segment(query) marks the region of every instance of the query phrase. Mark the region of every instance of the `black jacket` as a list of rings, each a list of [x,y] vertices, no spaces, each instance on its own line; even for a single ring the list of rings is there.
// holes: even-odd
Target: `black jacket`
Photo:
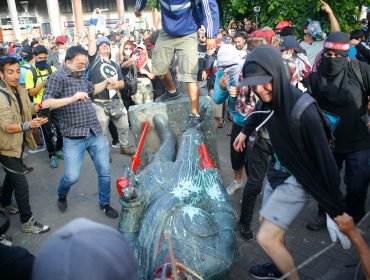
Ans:
[[[246,60],[246,63],[253,61],[261,66],[273,77],[272,84],[272,102],[262,104],[262,110],[272,110],[275,111],[265,125],[269,133],[271,142],[274,150],[282,165],[287,168],[298,181],[319,203],[332,217],[342,214],[344,211],[344,198],[339,188],[340,182],[340,177],[338,169],[327,140],[322,120],[314,104],[310,105],[302,114],[300,123],[301,139],[303,139],[304,148],[302,149],[289,128],[289,124],[291,111],[295,103],[303,93],[295,87],[291,85],[285,71],[284,64],[281,55],[277,50],[270,46],[261,46],[253,50]],[[254,114],[247,120],[243,129],[243,134],[250,135],[253,129],[269,116],[266,114]]]

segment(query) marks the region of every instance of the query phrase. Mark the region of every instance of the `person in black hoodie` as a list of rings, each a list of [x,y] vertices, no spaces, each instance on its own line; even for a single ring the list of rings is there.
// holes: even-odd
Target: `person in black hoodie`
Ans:
[[[284,274],[291,272],[288,279],[298,279],[298,273],[293,271],[295,267],[294,262],[284,243],[284,235],[289,226],[302,210],[312,196],[323,206],[330,217],[342,216],[345,208],[343,196],[339,189],[340,179],[339,172],[327,140],[322,119],[315,103],[309,105],[302,114],[300,120],[300,138],[293,134],[289,125],[291,118],[291,112],[296,102],[303,94],[300,90],[291,85],[287,76],[281,54],[271,46],[264,45],[256,48],[247,56],[243,71],[244,80],[240,83],[244,86],[249,85],[260,98],[262,103],[255,107],[260,108],[247,118],[243,130],[234,141],[234,148],[239,151],[244,149],[247,137],[264,125],[269,133],[274,152],[274,156],[268,166],[267,174],[268,182],[265,186],[262,207],[260,214],[262,223],[256,238],[258,242],[273,261],[274,263],[255,266],[250,269],[250,273],[254,278],[265,279],[260,277],[280,277]],[[298,138],[302,139],[303,143],[299,142]],[[249,141],[253,140],[250,136]]]
[[[332,32],[327,38],[324,43],[324,51],[316,72],[312,72],[309,77],[309,83],[311,88],[312,96],[316,99],[319,106],[324,110],[332,114],[339,116],[340,120],[334,132],[335,141],[334,156],[338,168],[341,170],[345,162],[345,168],[344,181],[346,185],[346,201],[347,205],[346,212],[358,223],[366,213],[365,209],[365,205],[370,179],[370,136],[368,128],[368,100],[370,92],[370,66],[363,62],[351,61],[348,59],[348,55],[350,44],[350,40],[346,34],[342,32]],[[308,230],[317,230],[325,225],[325,213],[321,204],[317,215],[313,217],[307,225]],[[355,72],[357,67],[358,73]]]

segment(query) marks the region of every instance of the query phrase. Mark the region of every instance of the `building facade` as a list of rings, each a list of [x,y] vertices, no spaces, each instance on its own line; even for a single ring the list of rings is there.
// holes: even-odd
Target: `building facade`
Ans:
[[[78,33],[80,34],[85,32],[85,27],[89,25],[89,21],[91,14],[95,8],[108,9],[108,11],[104,12],[100,20],[101,24],[101,28],[111,28],[115,26],[120,22],[131,28],[142,28],[143,25],[153,27],[153,13],[149,8],[144,11],[142,20],[135,18],[134,13],[135,0],[35,0],[30,0],[26,1],[18,0],[0,0],[0,41],[22,40],[31,37],[35,38],[50,35],[57,36],[61,35],[67,31],[73,34]]]

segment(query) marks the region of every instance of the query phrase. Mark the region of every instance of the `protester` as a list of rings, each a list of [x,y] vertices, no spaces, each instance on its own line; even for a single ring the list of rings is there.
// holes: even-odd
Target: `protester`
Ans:
[[[36,146],[30,129],[39,127],[47,122],[48,118],[31,118],[32,114],[39,110],[39,106],[35,106],[31,105],[27,92],[24,87],[19,85],[20,71],[19,61],[11,57],[0,59],[0,76],[1,80],[0,91],[0,162],[3,167],[6,174],[3,185],[1,199],[1,205],[8,213],[15,214],[20,213],[21,230],[26,233],[44,233],[50,230],[50,227],[37,222],[33,216],[29,202],[29,187],[25,175],[34,169],[25,166],[22,159],[22,155],[24,147],[35,148]],[[11,200],[13,193],[17,202],[18,208],[11,204]]]
[[[339,228],[343,233],[347,235],[354,245],[359,256],[362,268],[365,275],[366,279],[370,279],[370,249],[362,237],[360,233],[357,229],[353,220],[349,215],[345,214],[335,218],[335,222],[337,223]]]
[[[45,83],[52,73],[56,71],[56,67],[47,64],[48,54],[47,50],[44,46],[40,45],[34,48],[33,53],[35,60],[35,65],[26,71],[26,89],[28,90],[28,94],[32,97],[34,103],[39,104],[41,103],[43,94],[45,90]],[[58,158],[63,159],[63,151],[62,153],[63,141],[60,133],[59,124],[54,112],[50,111],[48,115],[50,121],[41,127],[44,138],[49,155],[50,162],[49,165],[52,168],[57,168],[59,164]],[[32,152],[37,152],[41,147]]]
[[[51,235],[44,243],[35,258],[32,275],[32,280],[80,280],[84,279],[95,280],[135,280],[139,279],[137,265],[131,248],[122,235],[115,229],[83,218],[79,218],[70,222]]]
[[[44,94],[41,107],[56,109],[58,117],[60,121],[60,127],[64,144],[63,148],[64,158],[64,174],[59,183],[57,191],[58,195],[58,206],[61,211],[66,211],[67,207],[67,195],[70,189],[79,179],[82,164],[85,150],[87,150],[95,164],[98,177],[98,187],[99,195],[98,200],[101,212],[105,213],[109,218],[117,218],[119,213],[109,205],[110,201],[110,185],[111,179],[109,157],[109,152],[107,144],[107,140],[103,133],[95,111],[92,105],[92,101],[89,95],[99,93],[115,82],[108,79],[94,85],[83,77],[86,68],[88,63],[88,54],[86,50],[79,46],[67,48],[65,61],[65,65],[56,72],[48,79],[47,88]]]
[[[53,66],[57,69],[61,68],[64,64],[67,46],[67,41],[65,37],[63,36],[58,36],[55,40],[55,45],[57,49],[57,51],[55,52],[51,52],[48,56],[48,63],[52,66]]]
[[[343,196],[339,189],[340,179],[339,173],[329,146],[322,119],[314,102],[304,110],[297,124],[292,123],[291,116],[295,104],[302,97],[303,93],[290,84],[280,52],[270,46],[260,46],[252,51],[247,57],[243,71],[244,79],[241,83],[242,87],[248,84],[261,100],[262,104],[260,108],[261,113],[256,113],[248,117],[241,133],[236,138],[234,144],[235,150],[240,151],[245,150],[246,140],[254,131],[258,131],[260,127],[265,126],[269,134],[274,152],[274,156],[268,166],[267,176],[268,182],[264,188],[262,207],[260,214],[262,222],[257,236],[257,240],[274,264],[266,264],[253,267],[249,271],[252,276],[258,279],[265,277],[281,277],[284,273],[292,272],[288,279],[298,279],[298,273],[292,269],[296,268],[294,262],[284,243],[285,232],[293,221],[304,208],[312,195],[317,200],[324,206],[327,213],[333,218],[344,213],[344,201]],[[303,97],[308,98],[309,94]],[[298,124],[298,128],[293,126]]]
[[[316,21],[307,20],[303,27],[303,31],[304,35],[302,40],[300,42],[301,47],[306,51],[306,54],[310,64],[313,66],[315,62],[316,56],[322,51],[323,47],[323,35],[321,27],[320,22]],[[328,15],[331,26],[331,31],[334,32],[340,31],[340,27],[338,22],[330,6],[324,1],[320,0],[322,5],[321,9]]]
[[[191,114],[186,129],[193,127],[199,127],[203,120],[199,112],[199,91],[196,83],[197,79],[197,58],[197,31],[201,24],[206,27],[207,45],[208,50],[215,48],[215,38],[219,29],[219,14],[217,2],[215,0],[207,1],[202,1],[201,17],[198,7],[193,5],[188,1],[176,2],[176,3],[160,1],[161,7],[162,22],[163,30],[161,30],[154,49],[154,54],[152,58],[153,64],[153,74],[162,78],[166,86],[166,91],[154,101],[160,102],[178,98],[182,95],[174,85],[169,68],[175,52],[177,53],[178,65],[178,80],[186,82],[191,106]],[[136,0],[135,14],[138,18],[146,5],[147,0]],[[182,4],[184,5],[177,11],[175,7]]]
[[[325,41],[323,55],[316,72],[312,72],[309,78],[312,95],[317,101],[319,106],[339,120],[335,129],[334,134],[335,139],[333,151],[337,166],[340,171],[343,167],[343,163],[345,163],[345,170],[344,181],[346,185],[346,199],[347,205],[346,212],[353,217],[355,222],[359,222],[366,212],[365,207],[366,197],[370,181],[369,163],[370,161],[370,136],[367,125],[368,123],[368,102],[370,86],[370,67],[368,64],[356,61],[352,62],[348,60],[348,53],[350,45],[348,36],[342,32],[332,32]],[[311,230],[317,230],[323,227],[326,223],[325,216],[325,211],[320,204],[319,212],[307,223],[307,228]]]
[[[110,81],[105,89],[97,94],[91,96],[93,99],[93,107],[95,110],[104,134],[107,137],[109,120],[112,120],[117,129],[120,147],[120,153],[131,157],[135,152],[129,144],[128,133],[129,135],[129,128],[127,111],[122,102],[119,91],[120,89],[124,88],[125,84],[120,67],[114,62],[110,60],[110,55],[111,53],[109,40],[105,37],[101,37],[96,40],[96,29],[97,19],[101,12],[100,9],[95,9],[92,15],[89,29],[88,38],[89,67],[91,74],[91,80],[93,84],[97,84],[109,79]]]

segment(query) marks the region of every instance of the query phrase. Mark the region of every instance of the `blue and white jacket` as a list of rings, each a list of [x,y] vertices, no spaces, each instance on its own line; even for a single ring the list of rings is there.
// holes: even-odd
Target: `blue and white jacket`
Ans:
[[[201,25],[204,25],[206,29],[206,34],[207,38],[215,38],[219,30],[219,12],[216,0],[159,0],[161,6],[162,24],[163,30],[169,35],[175,37],[180,37],[197,32]],[[146,7],[147,0],[136,0],[135,8],[141,11]],[[201,15],[198,6],[199,1],[202,4]]]

